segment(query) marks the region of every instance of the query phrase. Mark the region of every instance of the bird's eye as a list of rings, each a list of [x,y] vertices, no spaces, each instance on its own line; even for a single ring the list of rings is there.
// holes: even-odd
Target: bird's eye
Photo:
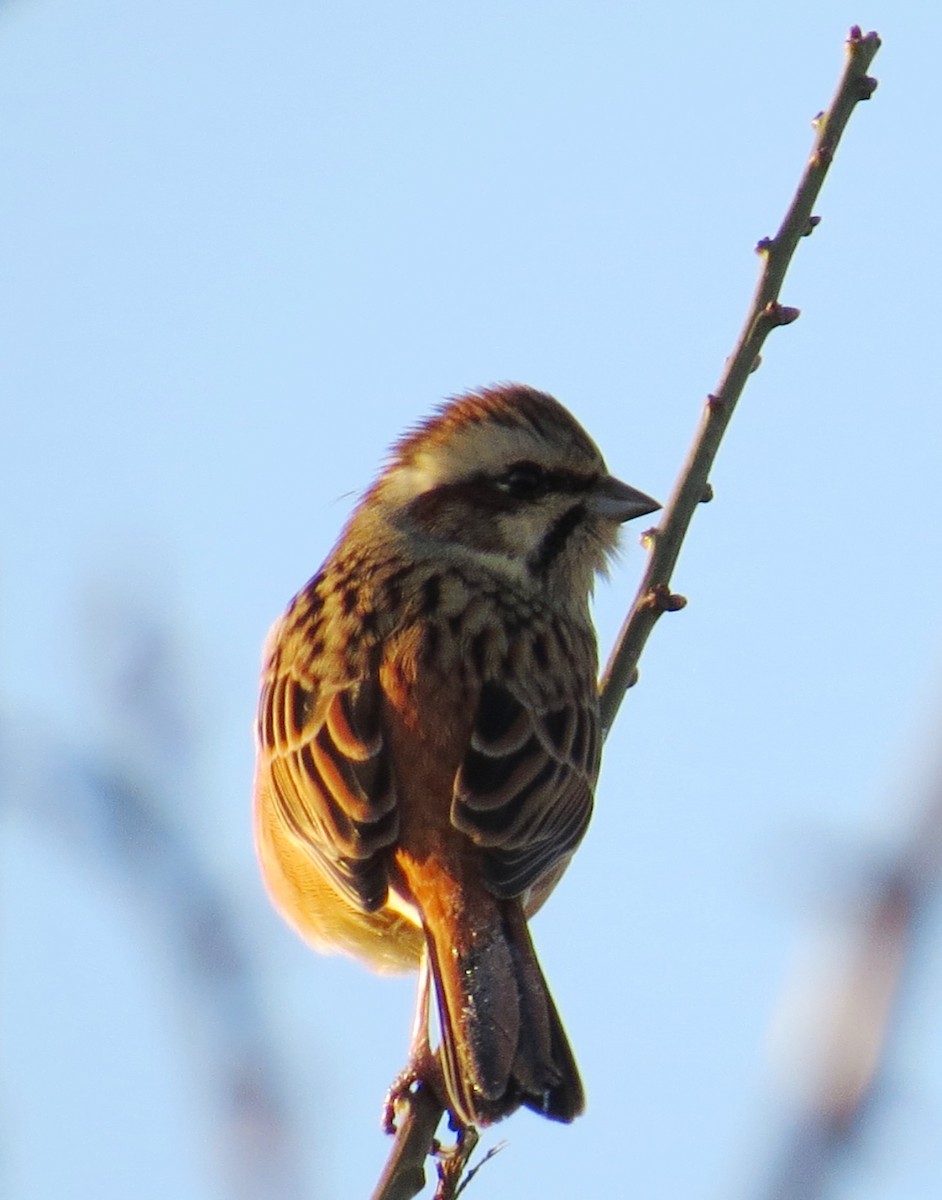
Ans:
[[[497,481],[497,487],[518,499],[534,499],[546,492],[548,485],[546,473],[538,464],[530,461],[523,461],[512,464]]]

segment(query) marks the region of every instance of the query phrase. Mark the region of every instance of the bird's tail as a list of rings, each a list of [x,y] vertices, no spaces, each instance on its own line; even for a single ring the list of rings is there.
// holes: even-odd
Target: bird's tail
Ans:
[[[463,1122],[480,1126],[493,1123],[524,1105],[552,1119],[569,1122],[584,1110],[584,1096],[578,1070],[565,1032],[539,964],[519,900],[494,900],[486,925],[444,921],[425,926],[429,957],[436,993],[442,1038],[441,1059],[450,1108]]]

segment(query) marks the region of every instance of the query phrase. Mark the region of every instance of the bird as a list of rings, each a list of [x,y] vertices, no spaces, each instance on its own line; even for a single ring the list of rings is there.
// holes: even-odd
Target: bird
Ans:
[[[455,396],[401,436],[322,566],[292,600],[265,642],[256,733],[255,840],[263,878],[274,906],[304,939],[319,951],[348,953],[379,973],[422,968],[410,1063],[400,1083],[428,1082],[460,1126],[489,1126],[523,1106],[565,1123],[584,1111],[584,1092],[574,1055],[536,955],[527,923],[556,886],[589,825],[601,754],[597,644],[588,606],[596,575],[605,574],[623,523],[658,510],[658,502],[610,475],[597,445],[558,399],[522,384],[504,384]],[[430,993],[434,994],[440,1045],[437,1056],[429,1047]]]

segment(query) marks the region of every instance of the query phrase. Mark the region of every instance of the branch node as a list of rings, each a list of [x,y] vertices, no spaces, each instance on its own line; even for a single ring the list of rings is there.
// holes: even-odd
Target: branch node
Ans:
[[[679,611],[687,606],[687,599],[681,595],[672,593],[666,584],[660,583],[650,589],[645,601],[646,606],[658,613]]]
[[[809,237],[813,231],[821,222],[821,216],[813,215],[808,218],[807,223],[801,234],[802,237]]]
[[[760,255],[768,255],[774,244],[774,239],[770,237],[765,236],[756,243],[755,252]]]
[[[709,412],[713,413],[721,411],[725,406],[725,402],[722,397],[713,393],[707,395],[706,406]]]
[[[833,160],[833,147],[825,144],[821,144],[814,153],[811,160],[811,167],[826,168]]]
[[[714,498],[714,490],[711,483],[708,481],[705,485],[699,500],[699,503],[704,504],[711,502]]]
[[[855,52],[864,44],[869,45],[875,42],[877,50],[881,43],[878,33],[873,30],[864,35],[859,26],[855,25],[850,29],[847,41],[848,48],[851,53]]]
[[[762,358],[761,354],[757,354],[754,359],[749,369],[749,374],[755,373],[758,370],[762,363]]]
[[[800,310],[796,308],[782,305],[776,301],[770,301],[763,311],[763,315],[768,318],[772,325],[776,327],[791,324],[800,317]]]
[[[658,532],[658,527],[652,527],[642,533],[639,540],[640,544],[645,551],[650,551],[654,546]]]
[[[858,101],[862,101],[869,100],[878,86],[878,80],[871,76],[862,76],[859,81],[859,88]]]

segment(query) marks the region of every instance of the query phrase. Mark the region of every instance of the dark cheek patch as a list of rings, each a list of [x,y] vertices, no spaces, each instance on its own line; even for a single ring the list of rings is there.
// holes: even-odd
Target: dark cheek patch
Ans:
[[[412,518],[433,537],[444,540],[453,540],[486,552],[498,552],[503,548],[495,521],[496,517],[517,507],[518,502],[497,490],[484,480],[471,479],[452,484],[444,484],[420,495],[412,501],[409,507]]]
[[[538,573],[545,572],[564,549],[571,535],[583,521],[586,515],[586,510],[582,504],[576,504],[558,517],[546,534],[529,564],[531,571]]]
[[[443,540],[452,540],[484,552],[507,552],[497,522],[497,517],[532,506],[531,502],[512,495],[495,484],[493,479],[483,475],[448,484],[443,484],[419,495],[408,505],[411,518],[431,536]],[[544,573],[564,549],[570,536],[587,515],[582,502],[575,502],[553,522],[528,564],[533,573]],[[592,482],[591,477],[561,471],[547,473],[551,493],[580,496]]]
[[[519,507],[519,502],[493,486],[489,480],[481,478],[464,480],[451,484],[443,484],[419,495],[410,504],[411,513],[419,523],[430,525],[437,523],[448,511],[461,513],[466,520],[468,512],[491,514],[507,512]]]

